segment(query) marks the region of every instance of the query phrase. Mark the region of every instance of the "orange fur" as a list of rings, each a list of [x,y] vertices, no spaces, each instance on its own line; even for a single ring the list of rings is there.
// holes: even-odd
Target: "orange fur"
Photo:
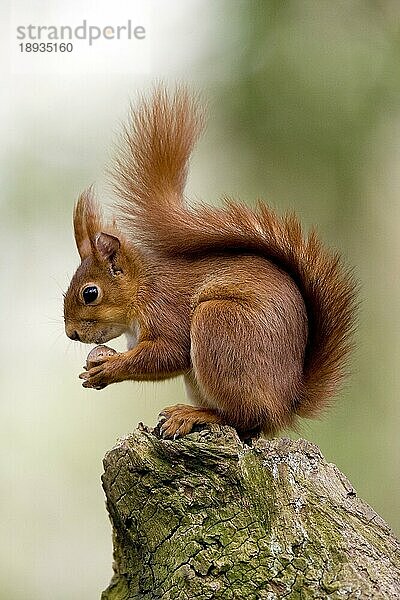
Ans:
[[[85,332],[83,341],[107,341],[112,332],[104,324],[115,319],[126,333],[135,328],[139,331],[138,343],[125,353],[102,360],[98,367],[83,375],[85,387],[99,387],[125,379],[156,379],[184,374],[191,401],[204,409],[169,410],[164,434],[183,433],[200,419],[231,424],[241,432],[260,430],[272,434],[284,427],[293,426],[296,416],[314,416],[329,403],[345,374],[355,316],[355,284],[350,271],[343,267],[338,255],[325,249],[314,231],[304,238],[298,219],[293,214],[281,218],[262,202],[255,211],[227,199],[223,208],[185,206],[183,194],[189,157],[203,126],[203,111],[186,90],[179,88],[171,95],[159,87],[149,102],[143,101],[130,117],[115,164],[114,181],[118,197],[118,228],[103,225],[99,209],[90,193],[82,196],[75,209],[75,235],[82,262],[67,292],[65,308],[66,331]],[[105,298],[98,306],[83,307],[77,302],[78,290],[89,280],[101,282]],[[105,231],[105,236],[99,247],[99,235]]]

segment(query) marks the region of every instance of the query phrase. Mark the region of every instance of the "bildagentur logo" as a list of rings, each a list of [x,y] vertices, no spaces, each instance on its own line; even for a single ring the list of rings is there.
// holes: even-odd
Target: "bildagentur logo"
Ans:
[[[96,40],[144,40],[146,37],[146,29],[143,25],[133,24],[131,20],[127,20],[124,25],[103,25],[103,26],[88,24],[87,20],[83,20],[82,23],[76,26],[64,25],[21,25],[16,28],[16,33],[17,39],[26,42],[48,42],[71,41],[79,40],[85,41],[91,46]]]

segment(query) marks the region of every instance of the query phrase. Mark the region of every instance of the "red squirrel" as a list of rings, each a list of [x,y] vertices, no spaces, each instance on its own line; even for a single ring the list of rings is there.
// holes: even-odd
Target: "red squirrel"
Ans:
[[[281,429],[295,426],[297,417],[314,417],[328,405],[346,373],[346,365],[352,343],[356,309],[356,285],[350,270],[342,265],[339,255],[324,248],[314,229],[305,237],[295,215],[280,217],[262,202],[255,210],[227,198],[221,209],[205,205],[190,207],[185,203],[184,192],[189,156],[204,126],[204,114],[197,100],[182,86],[171,93],[159,86],[148,100],[142,99],[125,127],[112,172],[116,197],[114,222],[105,222],[91,188],[81,193],[74,210],[74,232],[81,263],[72,279],[64,301],[65,330],[69,338],[86,343],[102,344],[124,333],[128,338],[128,351],[94,359],[81,377],[84,387],[98,389],[122,380],[160,380],[183,375],[191,405],[178,404],[162,410],[161,434],[167,439],[188,434],[196,424],[218,423],[233,426],[243,436],[255,431],[274,436]]]

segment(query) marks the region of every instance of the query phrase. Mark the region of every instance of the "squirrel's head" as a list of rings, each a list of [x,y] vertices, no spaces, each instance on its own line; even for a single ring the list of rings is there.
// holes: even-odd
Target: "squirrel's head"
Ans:
[[[64,312],[65,330],[68,337],[86,343],[102,344],[124,333],[128,330],[133,317],[131,308],[134,304],[139,278],[139,259],[134,249],[130,247],[115,226],[104,226],[99,207],[90,188],[80,196],[74,211],[74,232],[81,263],[74,275],[64,298]]]

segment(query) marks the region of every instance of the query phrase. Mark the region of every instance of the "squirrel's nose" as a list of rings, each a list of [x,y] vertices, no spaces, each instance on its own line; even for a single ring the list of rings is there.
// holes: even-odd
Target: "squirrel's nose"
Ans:
[[[72,331],[71,333],[67,334],[69,338],[75,341],[80,341],[80,339],[79,335],[77,331]]]

